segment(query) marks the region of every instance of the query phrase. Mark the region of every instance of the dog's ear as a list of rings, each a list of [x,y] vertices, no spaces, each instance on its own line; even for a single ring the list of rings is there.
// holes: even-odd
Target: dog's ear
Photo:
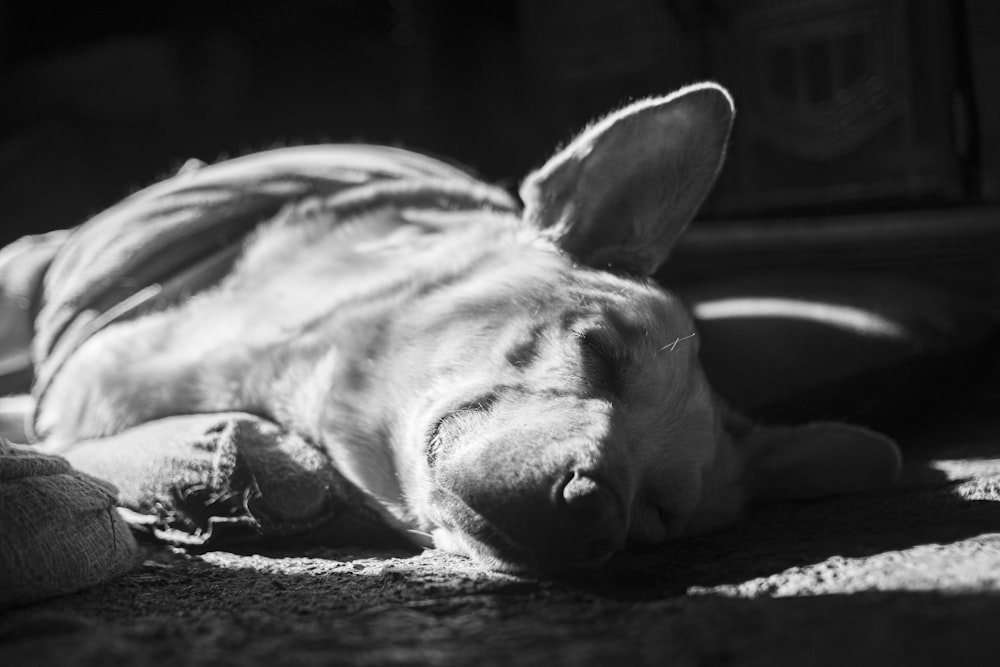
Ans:
[[[895,484],[902,468],[900,452],[895,442],[886,436],[861,427],[838,423],[813,423],[808,425],[785,427],[757,427],[736,440],[736,447],[743,461],[746,490],[750,500],[785,499],[806,499],[879,490]]]
[[[731,98],[722,87],[709,82],[683,88],[671,95],[637,102],[608,116],[591,126],[524,181],[520,189],[527,219],[543,229],[567,252],[589,266],[649,275],[665,261],[674,244],[695,214],[711,187],[722,164],[734,112]]]

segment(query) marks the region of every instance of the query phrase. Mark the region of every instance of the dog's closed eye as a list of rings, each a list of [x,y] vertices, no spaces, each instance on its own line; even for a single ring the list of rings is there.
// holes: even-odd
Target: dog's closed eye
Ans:
[[[617,394],[621,392],[624,382],[624,372],[630,363],[627,356],[622,354],[606,334],[598,330],[579,333],[578,337],[584,353],[584,364],[588,375],[595,387],[613,394]]]

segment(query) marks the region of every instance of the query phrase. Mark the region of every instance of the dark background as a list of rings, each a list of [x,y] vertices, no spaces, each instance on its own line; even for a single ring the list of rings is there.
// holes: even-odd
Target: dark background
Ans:
[[[69,226],[176,168],[189,156],[212,161],[274,146],[329,141],[365,141],[407,146],[473,166],[485,178],[512,187],[587,121],[629,100],[709,77],[731,87],[739,112],[729,163],[702,216],[708,221],[750,219],[766,226],[776,219],[858,216],[870,226],[912,211],[942,212],[905,225],[957,242],[972,215],[979,237],[960,245],[987,263],[982,232],[997,217],[991,203],[1000,199],[1000,80],[1000,4],[986,0],[618,0],[614,2],[555,0],[299,0],[295,2],[181,1],[158,3],[119,0],[68,4],[51,0],[8,0],[0,5],[0,243],[28,233]]]

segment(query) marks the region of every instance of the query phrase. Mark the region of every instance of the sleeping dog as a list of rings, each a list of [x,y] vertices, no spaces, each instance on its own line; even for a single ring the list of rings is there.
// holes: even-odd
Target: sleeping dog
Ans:
[[[80,227],[67,243],[75,246],[76,268],[52,264],[50,281],[117,251],[129,263],[128,234],[140,234],[132,212],[154,206],[157,226],[182,216],[203,235],[250,232],[189,271],[187,286],[143,309],[140,289],[81,324],[66,321],[53,329],[76,342],[63,354],[52,340],[35,341],[36,356],[56,360],[38,376],[35,429],[50,444],[97,441],[170,416],[238,411],[268,418],[325,453],[344,477],[373,501],[386,522],[434,547],[467,555],[492,570],[539,571],[599,566],[627,543],[650,544],[731,522],[749,500],[762,497],[812,497],[879,488],[898,474],[899,453],[890,439],[859,427],[829,423],[777,428],[752,424],[733,414],[715,397],[698,362],[699,339],[690,313],[650,277],[664,261],[710,189],[722,164],[733,116],[732,100],[723,88],[707,82],[632,104],[594,123],[522,182],[519,206],[505,193],[432,159],[395,149],[337,146],[279,150],[188,170],[135,196]],[[42,309],[40,322],[59,317]]]

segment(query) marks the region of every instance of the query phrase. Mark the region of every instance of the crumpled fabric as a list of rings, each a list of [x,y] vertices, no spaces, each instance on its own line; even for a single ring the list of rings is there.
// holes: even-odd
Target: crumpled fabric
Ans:
[[[355,145],[322,145],[281,149],[251,155],[210,166],[190,163],[176,176],[139,191],[74,229],[47,268],[32,340],[35,380],[32,391],[40,405],[53,378],[82,343],[109,324],[165,307],[217,283],[229,271],[239,254],[242,242],[260,223],[271,219],[289,204],[310,197],[326,197],[374,183],[405,180],[412,182],[443,181],[476,183],[504,208],[517,209],[516,203],[501,190],[491,188],[464,171],[430,157],[391,147]]]
[[[405,543],[396,531],[390,528],[372,500],[341,475],[327,456],[311,443],[267,420],[244,412],[166,417],[109,437],[76,442],[62,451],[69,462],[92,475],[117,481],[122,514],[136,530],[162,542],[189,547],[230,547],[243,544],[298,537],[301,541],[331,545],[349,544],[400,545]]]
[[[132,568],[136,557],[137,546],[127,524],[115,510],[117,490],[110,484],[74,469],[64,458],[39,452],[36,448],[12,443],[0,438],[0,607],[25,603],[51,596],[68,593],[106,581]]]

